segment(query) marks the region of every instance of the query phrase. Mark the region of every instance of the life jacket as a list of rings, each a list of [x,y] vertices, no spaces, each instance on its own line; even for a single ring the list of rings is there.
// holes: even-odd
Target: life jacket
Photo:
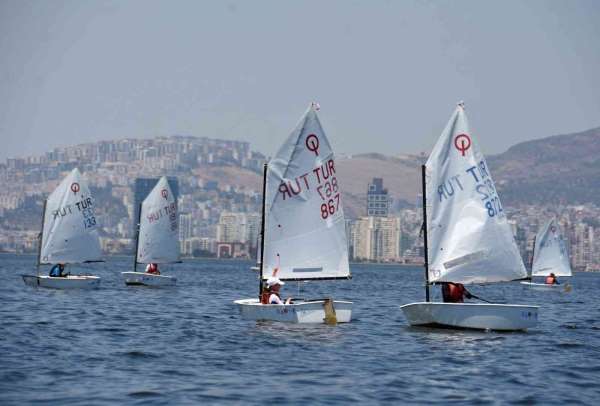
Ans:
[[[155,264],[150,264],[150,266],[148,270],[147,269],[147,273],[153,274],[160,275],[160,271],[159,273],[158,268]]]
[[[465,287],[461,284],[447,283],[443,285],[442,291],[444,302],[451,303],[463,303],[464,299]]]
[[[551,285],[556,283],[556,278],[554,276],[548,275],[545,280],[545,284],[549,284]]]
[[[263,290],[261,296],[261,304],[268,304],[271,292],[267,291],[268,290]]]

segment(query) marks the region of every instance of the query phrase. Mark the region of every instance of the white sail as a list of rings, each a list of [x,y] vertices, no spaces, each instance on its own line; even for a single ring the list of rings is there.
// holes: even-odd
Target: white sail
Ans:
[[[178,221],[177,204],[166,177],[162,177],[143,202],[141,207],[137,262],[140,263],[166,263],[178,261],[180,252],[178,234]]]
[[[86,182],[76,167],[59,185],[47,199],[45,212],[40,254],[40,263],[44,264],[53,263],[78,263],[101,260],[102,256],[97,228],[98,227],[94,213],[94,200]]]
[[[316,112],[316,105],[312,104],[302,118],[297,126],[268,164],[267,175],[265,244],[263,277],[268,278],[275,267],[280,267],[278,277],[282,279],[299,279],[344,278],[350,276],[345,225],[339,181],[336,171],[333,152],[322,128]]]
[[[538,234],[536,237],[534,252],[534,258],[532,268],[532,276],[546,276],[553,272],[557,276],[572,276],[572,272],[567,251],[565,242],[561,233],[558,223],[552,218]]]
[[[429,282],[485,283],[490,282],[506,281],[525,278],[527,274],[501,204],[484,157],[480,150],[476,139],[470,131],[463,106],[459,104],[433,150],[426,164],[426,180],[429,256]]]

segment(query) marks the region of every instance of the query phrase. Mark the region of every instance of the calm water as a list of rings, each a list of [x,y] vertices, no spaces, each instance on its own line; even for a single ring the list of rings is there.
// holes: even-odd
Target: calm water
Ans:
[[[118,273],[131,267],[129,258],[116,258],[108,262],[79,269],[103,277],[100,290],[67,292],[28,288],[17,275],[32,271],[33,257],[1,256],[0,261],[0,404],[50,403],[59,404],[149,404],[216,403],[259,404],[438,403],[595,404],[600,401],[600,274],[576,274],[572,294],[533,292],[514,284],[471,288],[473,292],[488,299],[541,306],[539,327],[527,333],[486,333],[408,328],[398,305],[423,299],[421,269],[384,266],[353,266],[353,281],[303,284],[301,295],[316,298],[330,291],[335,297],[355,300],[353,323],[335,326],[305,326],[241,321],[232,300],[256,295],[256,276],[248,270],[249,263],[205,261],[194,261],[172,266],[167,273],[178,276],[178,287],[169,289],[125,288]],[[297,284],[287,283],[283,293],[297,295]]]

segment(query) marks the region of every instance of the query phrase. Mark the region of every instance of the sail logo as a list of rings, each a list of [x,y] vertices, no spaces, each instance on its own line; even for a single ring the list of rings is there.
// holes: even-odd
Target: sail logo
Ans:
[[[80,187],[79,183],[75,182],[71,184],[70,189],[74,194],[76,194],[80,191]]]
[[[314,134],[309,134],[311,135],[308,135],[305,141],[306,146],[308,150],[315,153],[315,156],[318,156],[319,141],[318,137]]]
[[[455,137],[454,141],[454,145],[455,147],[462,155],[464,157],[466,152],[470,149],[472,142],[471,143],[471,138],[466,134],[460,134]]]
[[[168,191],[166,189],[162,189],[161,194],[161,195],[166,201],[168,198]]]

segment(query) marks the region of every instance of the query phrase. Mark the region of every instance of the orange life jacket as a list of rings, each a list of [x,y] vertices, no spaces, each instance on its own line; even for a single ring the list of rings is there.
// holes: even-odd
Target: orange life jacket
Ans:
[[[153,274],[160,275],[160,273],[157,266],[155,264],[151,264],[148,270],[147,269],[147,273]]]
[[[263,289],[261,296],[261,304],[267,304],[269,303],[269,299],[271,292],[264,290]]]
[[[446,283],[443,287],[443,292],[444,302],[453,303],[463,303],[464,299],[465,288],[462,284]]]
[[[556,283],[556,278],[554,276],[548,275],[545,280],[545,284],[549,284],[551,285]]]

